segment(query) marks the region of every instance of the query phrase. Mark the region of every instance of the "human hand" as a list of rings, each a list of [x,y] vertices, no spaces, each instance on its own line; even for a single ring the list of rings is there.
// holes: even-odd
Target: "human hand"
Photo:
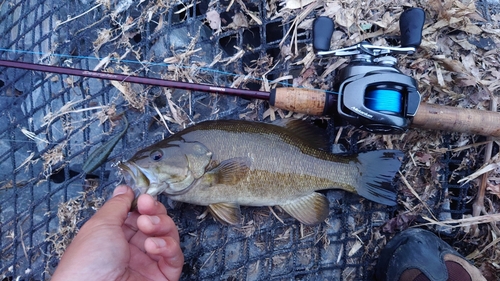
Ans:
[[[167,214],[166,207],[147,194],[139,196],[137,204],[138,212],[128,213],[135,195],[129,186],[120,185],[114,190],[113,197],[104,204],[89,221],[84,224],[65,252],[52,278],[53,281],[66,280],[178,280],[182,270],[184,259],[181,249],[178,231],[173,221]]]

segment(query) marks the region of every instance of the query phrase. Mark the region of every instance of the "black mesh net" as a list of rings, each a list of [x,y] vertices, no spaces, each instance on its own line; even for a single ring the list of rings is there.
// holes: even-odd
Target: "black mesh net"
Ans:
[[[0,276],[5,280],[47,280],[57,265],[60,256],[79,228],[109,196],[121,178],[112,164],[190,124],[210,119],[244,119],[261,120],[288,113],[270,108],[266,102],[225,96],[124,83],[0,67],[0,250]],[[269,82],[293,85],[310,65],[323,70],[329,62],[311,60],[311,31],[293,21],[299,16],[311,21],[318,15],[314,9],[304,14],[302,9],[276,15],[284,7],[277,1],[221,1],[216,4],[205,1],[91,1],[85,0],[59,1],[47,0],[25,1],[17,0],[0,3],[0,59],[62,66],[251,89],[269,90]],[[398,218],[398,209],[375,204],[341,191],[325,191],[330,203],[330,215],[326,222],[314,227],[303,226],[277,209],[261,208],[242,208],[246,223],[239,228],[225,226],[208,217],[202,220],[196,218],[204,212],[203,208],[186,204],[169,208],[169,213],[179,227],[185,262],[182,280],[373,280],[374,261],[386,238],[378,231],[391,219]],[[439,193],[427,201],[434,213],[447,218],[460,218],[471,209],[466,204],[470,186],[456,184],[459,175],[467,175],[473,163],[463,165],[462,156],[447,152],[441,158]],[[107,161],[91,174],[81,174],[83,162],[101,144],[120,133],[123,127],[122,111],[128,117],[130,127]],[[356,134],[347,136],[345,132],[342,139],[350,152],[358,151]],[[333,139],[339,131],[333,124],[319,121]],[[330,76],[312,86],[328,89]],[[479,8],[489,12],[488,3],[482,3]],[[457,229],[443,229],[452,236]],[[169,206],[168,198],[160,197]]]

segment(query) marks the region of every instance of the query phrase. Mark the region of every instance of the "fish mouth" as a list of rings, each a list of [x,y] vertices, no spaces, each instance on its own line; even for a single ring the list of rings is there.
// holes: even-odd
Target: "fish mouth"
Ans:
[[[125,183],[133,189],[137,198],[141,194],[146,193],[150,185],[149,179],[142,169],[135,164],[131,162],[119,162],[117,166],[122,173]]]

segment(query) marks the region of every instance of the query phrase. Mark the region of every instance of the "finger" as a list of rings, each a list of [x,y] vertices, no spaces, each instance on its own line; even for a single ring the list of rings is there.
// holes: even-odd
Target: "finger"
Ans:
[[[146,215],[141,215],[137,220],[137,226],[139,230],[146,234],[150,236],[168,236],[173,237],[179,244],[180,241],[177,227],[171,218],[168,215],[164,214],[162,215],[154,215],[150,216]]]
[[[151,255],[142,251],[136,247],[130,247],[130,263],[129,265],[131,269],[140,275],[138,278],[131,280],[140,280],[144,279],[144,277],[148,280],[167,280],[163,274],[158,267],[158,261],[163,258],[157,255]]]
[[[144,245],[146,240],[149,236],[140,231],[137,231],[131,238],[130,237],[129,244],[134,245],[138,248],[143,252],[146,252],[145,246]]]
[[[167,210],[166,210],[165,206],[148,194],[143,194],[139,196],[137,204],[139,214],[151,215],[154,215],[167,214]]]
[[[157,255],[163,258],[158,261],[158,266],[159,268],[168,280],[178,280],[180,276],[184,262],[184,257],[182,251],[178,242],[171,237],[149,237],[145,242],[145,247],[148,254]]]
[[[140,215],[136,212],[132,212],[130,213],[129,213],[127,218],[124,223],[122,227],[122,229],[125,235],[125,238],[128,242],[133,236],[138,231],[137,220]]]
[[[113,193],[113,197],[106,202],[96,213],[91,220],[97,221],[104,224],[117,225],[122,225],[125,221],[128,215],[130,209],[131,203],[135,196],[131,188],[125,185],[120,185],[115,188]]]

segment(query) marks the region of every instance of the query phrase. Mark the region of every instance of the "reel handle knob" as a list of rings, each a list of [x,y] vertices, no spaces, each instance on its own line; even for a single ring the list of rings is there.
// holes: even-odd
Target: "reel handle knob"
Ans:
[[[328,51],[330,48],[330,43],[335,27],[333,20],[330,17],[322,16],[315,19],[313,23],[313,46],[316,51]]]
[[[423,9],[419,8],[409,8],[402,13],[399,21],[401,36],[401,47],[412,47],[417,48],[421,43],[423,26],[425,22],[425,13]]]

